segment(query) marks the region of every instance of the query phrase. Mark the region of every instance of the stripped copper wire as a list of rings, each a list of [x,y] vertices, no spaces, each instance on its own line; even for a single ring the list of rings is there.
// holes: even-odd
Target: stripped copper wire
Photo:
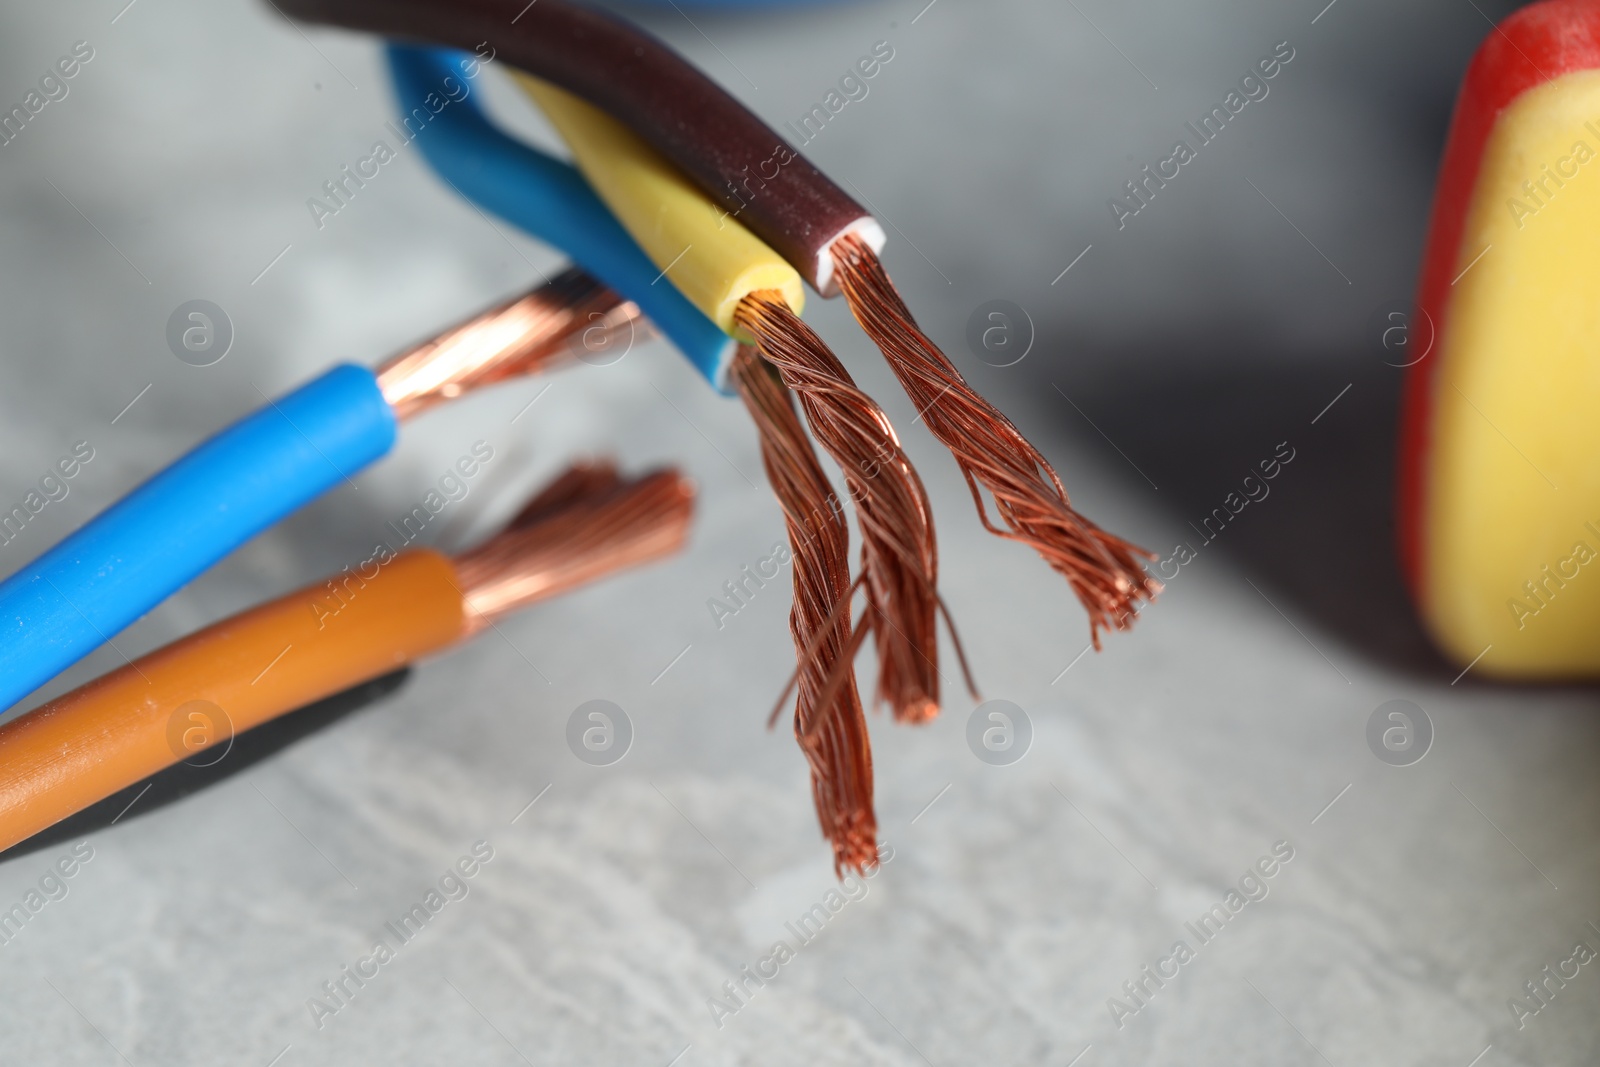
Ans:
[[[587,499],[592,500],[615,490],[623,484],[614,461],[603,458],[574,461],[568,468],[542,488],[505,524],[504,530],[513,530],[533,525]]]
[[[848,868],[862,874],[877,864],[877,841],[870,742],[851,663],[856,644],[852,639],[849,603],[853,589],[849,569],[849,531],[842,507],[803,428],[791,394],[773,369],[750,346],[739,346],[731,376],[757,427],[768,480],[783,509],[793,560],[793,601],[789,623],[798,658],[794,732],[810,768],[814,802],[824,835],[832,845],[836,876]]]
[[[611,343],[619,332],[647,329],[636,305],[620,298],[591,277],[573,267],[527,294],[480,313],[438,336],[392,357],[376,372],[380,389],[400,420],[469,391],[514,377],[539,373],[583,354],[584,349]]]
[[[931,511],[923,484],[903,450],[886,415],[873,399],[857,388],[840,361],[775,292],[763,291],[748,294],[737,307],[734,321],[754,337],[760,354],[777,369],[786,385],[795,392],[815,438],[840,466],[859,518],[863,542],[861,561],[866,597],[865,624],[872,635],[880,664],[876,699],[890,705],[898,721],[923,722],[938,714],[940,692],[937,659],[937,551]]]
[[[574,467],[540,494],[503,531],[454,560],[466,608],[465,633],[473,633],[522,608],[608,574],[670,555],[683,546],[694,506],[695,485],[672,468],[624,482],[609,463]]]
[[[1098,527],[1073,509],[1062,482],[1049,463],[999,410],[974,391],[947,357],[919,328],[872,249],[852,234],[832,245],[837,280],[858,323],[879,347],[930,430],[951,451],[965,476],[983,525],[994,534],[1030,545],[1058,572],[1065,576],[1089,615],[1092,643],[1099,650],[1101,628],[1123,630],[1132,625],[1140,600],[1153,600],[1162,587],[1139,563],[1139,558],[1154,559],[1154,555]],[[1005,529],[992,523],[979,486],[988,490]]]

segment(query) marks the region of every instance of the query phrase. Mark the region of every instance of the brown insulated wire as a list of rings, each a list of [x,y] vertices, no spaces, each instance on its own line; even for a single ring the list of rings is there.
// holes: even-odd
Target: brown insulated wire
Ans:
[[[1089,615],[1093,645],[1100,648],[1100,628],[1125,629],[1132,624],[1139,601],[1153,599],[1162,587],[1139,564],[1139,558],[1154,559],[1152,554],[1099,528],[1074,510],[1059,477],[1047,461],[999,410],[974,391],[947,357],[919,328],[872,249],[848,236],[834,246],[837,277],[856,320],[881,350],[930,430],[952,452],[965,477],[984,526],[992,533],[1028,544],[1068,580]],[[990,520],[979,486],[991,492],[1005,530]]]
[[[814,436],[840,467],[857,510],[862,534],[862,568],[866,597],[865,626],[872,632],[880,666],[877,699],[892,706],[897,721],[921,722],[938,714],[940,692],[937,665],[937,549],[929,504],[923,484],[902,449],[888,419],[876,402],[856,387],[838,358],[787,306],[776,292],[750,293],[735,310],[735,322],[754,337],[760,354],[777,369],[786,385],[796,393]]]
[[[869,214],[760,119],[661,41],[615,16],[561,0],[273,0],[275,7],[290,17],[482,52],[568,90],[612,114],[670,160],[796,268],[823,295],[831,293],[831,243],[854,226],[882,235]]]
[[[843,510],[803,428],[791,394],[771,367],[750,346],[739,346],[731,376],[758,429],[764,465],[773,490],[783,509],[793,560],[793,602],[789,623],[798,659],[794,731],[810,767],[814,801],[822,831],[833,847],[836,875],[849,868],[860,873],[876,865],[877,840],[870,741],[852,666],[854,648],[850,622],[849,533]]]

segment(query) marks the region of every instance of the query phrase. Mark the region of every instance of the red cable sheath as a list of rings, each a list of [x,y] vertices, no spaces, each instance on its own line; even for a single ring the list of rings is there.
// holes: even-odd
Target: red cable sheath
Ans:
[[[882,232],[869,213],[742,104],[664,44],[621,18],[560,0],[324,0],[274,0],[278,10],[299,19],[466,49],[489,45],[495,56],[594,103],[633,129],[796,268],[821,295],[833,295],[831,243],[853,230],[881,248]]]

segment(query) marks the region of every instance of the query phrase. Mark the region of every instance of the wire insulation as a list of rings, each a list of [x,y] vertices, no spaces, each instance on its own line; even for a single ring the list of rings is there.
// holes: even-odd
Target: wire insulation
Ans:
[[[158,650],[0,727],[0,848],[4,848],[165,767],[288,711],[336,693],[454,643],[464,633],[464,617],[455,572],[448,560],[432,550],[412,550],[391,559],[372,577],[344,587],[342,604],[325,586],[311,586],[257,607]]]
[[[661,273],[573,167],[537,151],[503,132],[490,120],[473,95],[464,97],[434,113],[425,103],[431,93],[439,97],[448,78],[454,86],[464,84],[459,54],[445,49],[390,45],[386,53],[401,112],[408,115],[419,109],[432,117],[415,141],[434,171],[463,198],[559,249],[640,310],[720,391],[731,394],[726,374],[735,346],[732,340],[670,284],[654,284]]]
[[[564,355],[576,338],[634,326],[638,310],[577,271],[569,271],[529,294],[481,314],[389,361],[378,373],[346,364],[257,410],[190,451],[0,585],[0,707],[9,706],[100,645],[247,540],[387,453],[395,440],[397,419],[474,388],[543,369]]]
[[[793,265],[822,296],[834,293],[832,244],[851,232],[881,250],[885,234],[872,216],[749,110],[662,42],[616,16],[563,0],[422,0],[275,0],[275,6],[291,17],[458,48],[491,47],[497,57],[593,103],[627,125]],[[628,298],[639,297],[571,248],[568,252]]]
[[[734,312],[741,298],[757,290],[777,290],[797,316],[804,308],[804,286],[795,269],[708,198],[702,190],[622,124],[594,106],[554,86],[522,73],[515,79],[542,110],[571,149],[577,165],[596,192],[668,279],[725,332],[735,334]]]
[[[609,468],[560,479],[507,529],[455,563],[432,550],[383,551],[364,565],[214,624],[0,726],[0,851],[177,761],[231,741],[233,735],[453,645],[493,620],[476,614],[473,606],[495,582],[511,573],[524,582],[517,599],[498,604],[494,617],[622,569],[668,554],[682,545],[692,510],[692,486],[672,471],[625,484]]]
[[[13,704],[105,642],[247,540],[384,455],[396,439],[396,421],[370,369],[343,364],[224,429],[142,484],[0,585],[0,709]]]

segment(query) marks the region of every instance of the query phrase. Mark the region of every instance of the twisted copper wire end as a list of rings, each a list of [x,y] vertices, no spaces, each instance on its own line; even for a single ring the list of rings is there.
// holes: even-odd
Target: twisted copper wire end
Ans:
[[[861,564],[867,596],[864,623],[873,636],[880,666],[876,699],[890,705],[898,722],[923,722],[938,714],[939,674],[937,667],[937,549],[927,494],[880,406],[854,384],[847,371],[825,343],[798,318],[776,292],[764,291],[748,294],[737,307],[734,321],[754,337],[758,350],[796,394],[815,438],[840,466],[858,515],[863,539]]]
[[[810,767],[814,801],[822,831],[833,847],[836,876],[848,868],[862,874],[877,864],[877,827],[873,803],[872,757],[864,713],[854,679],[850,615],[849,530],[839,502],[803,428],[791,394],[771,367],[750,346],[739,346],[731,376],[758,429],[767,477],[782,507],[793,558],[793,604],[789,620],[799,665],[793,730]]]
[[[874,252],[856,236],[848,235],[832,245],[836,276],[856,320],[878,346],[933,434],[951,451],[965,476],[983,525],[992,533],[1030,545],[1068,581],[1088,613],[1094,647],[1100,649],[1100,628],[1123,630],[1132,626],[1140,600],[1153,600],[1162,587],[1138,562],[1155,555],[1102,529],[1075,511],[1056,472],[1005,416],[970,387],[952,363],[917,325]],[[978,485],[990,491],[1005,530],[992,523]]]
[[[595,500],[618,489],[623,483],[615,462],[608,458],[576,460],[568,468],[538,491],[504,527],[503,532],[532,526],[586,500]]]
[[[399,419],[405,419],[469,391],[511,378],[540,373],[581,354],[582,348],[613,339],[619,331],[647,328],[636,306],[622,299],[575,267],[526,294],[481,313],[430,340],[394,356],[377,370],[379,388]]]
[[[694,483],[670,468],[624,482],[610,463],[575,466],[539,494],[503,531],[454,560],[467,611],[465,633],[473,633],[526,606],[619,571],[670,555],[683,546],[693,510]]]

